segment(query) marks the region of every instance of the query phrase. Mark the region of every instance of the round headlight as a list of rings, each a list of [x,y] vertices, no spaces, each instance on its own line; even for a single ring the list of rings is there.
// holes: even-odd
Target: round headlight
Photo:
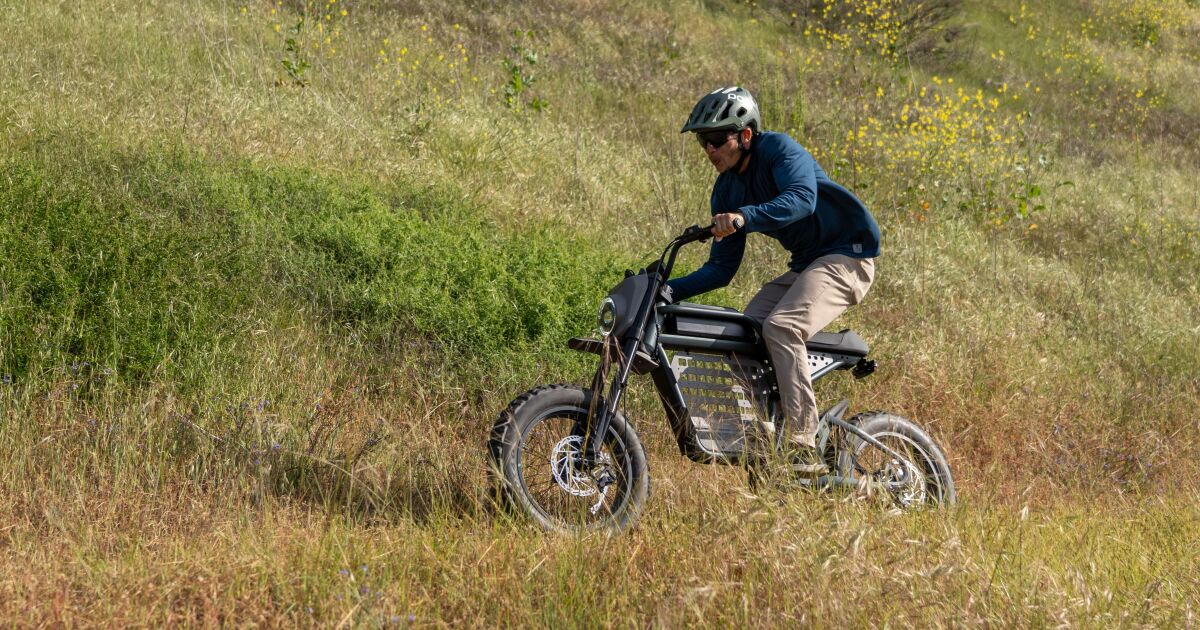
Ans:
[[[597,324],[601,335],[606,337],[611,334],[617,322],[617,314],[615,304],[611,297],[606,297],[601,303],[597,316]]]

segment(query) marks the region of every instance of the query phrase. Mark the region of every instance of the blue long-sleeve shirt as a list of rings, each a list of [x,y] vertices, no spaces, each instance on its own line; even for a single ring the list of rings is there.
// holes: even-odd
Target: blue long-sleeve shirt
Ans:
[[[739,268],[744,254],[746,235],[751,232],[761,232],[778,240],[792,255],[789,265],[790,270],[801,271],[818,258],[832,253],[861,258],[873,258],[880,254],[880,233],[878,225],[868,210],[853,194],[830,179],[807,150],[785,133],[764,132],[753,139],[747,172],[738,175],[731,169],[718,176],[711,195],[711,214],[742,212],[746,221],[743,229],[712,244],[708,261],[694,273],[668,281],[674,300],[679,301],[729,284]]]

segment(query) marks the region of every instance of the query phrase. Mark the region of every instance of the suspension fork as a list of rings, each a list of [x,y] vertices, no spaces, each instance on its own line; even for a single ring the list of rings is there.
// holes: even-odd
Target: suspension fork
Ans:
[[[600,447],[610,425],[613,416],[619,407],[626,389],[637,352],[642,343],[649,318],[653,310],[654,301],[662,284],[662,274],[660,270],[655,275],[639,306],[638,316],[633,325],[633,332],[619,345],[615,342],[605,348],[601,360],[601,364],[593,380],[593,404],[595,413],[589,413],[588,424],[584,433],[584,446],[583,455],[579,463],[583,467],[590,469],[598,459]],[[596,396],[603,385],[604,375],[608,370],[605,354],[618,347],[622,350],[617,363],[617,374],[610,387],[608,396],[596,402]]]
[[[654,303],[662,286],[671,275],[678,251],[686,243],[707,240],[711,235],[713,224],[704,229],[694,225],[681,236],[674,239],[657,262],[646,270],[654,272],[650,285],[644,295],[631,333],[621,346],[622,354],[618,363],[618,374],[611,386],[609,395],[595,406],[595,414],[589,413],[588,424],[583,433],[585,437],[583,452],[578,464],[589,469],[593,467],[598,458],[599,447],[609,427],[613,415],[620,405],[637,352],[642,344],[648,321],[654,310]],[[593,384],[593,398],[601,387],[606,366],[602,363]]]

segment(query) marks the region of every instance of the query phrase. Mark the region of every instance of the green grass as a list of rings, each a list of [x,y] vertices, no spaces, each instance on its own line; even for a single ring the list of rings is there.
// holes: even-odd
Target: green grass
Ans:
[[[533,352],[577,331],[617,269],[605,256],[579,257],[572,239],[535,225],[514,235],[453,192],[375,186],[298,167],[266,168],[243,162],[222,166],[172,147],[151,148],[133,156],[84,142],[34,139],[9,155],[4,203],[16,219],[4,227],[5,263],[5,373],[22,382],[53,366],[82,361],[101,365],[132,382],[143,382],[168,365],[167,380],[203,367],[221,345],[239,344],[258,318],[287,318],[288,311],[301,311],[317,324],[346,327],[378,344],[420,340],[476,360]],[[55,153],[86,155],[76,164],[50,163]],[[47,330],[41,345],[27,342]]]
[[[1189,19],[1130,30],[1148,4],[1068,1],[1034,8],[1009,0],[966,2],[934,30],[896,35],[942,42],[887,60],[868,47],[802,35],[819,17],[783,2],[605,5],[339,2],[330,14],[322,3],[294,33],[303,2],[224,4],[15,3],[0,8],[9,45],[0,50],[0,168],[0,550],[0,616],[34,625],[899,625],[1190,625],[1197,608],[1195,497],[1200,302],[1195,90],[1197,7],[1168,1]],[[590,329],[596,302],[626,268],[645,264],[679,228],[706,220],[711,171],[677,127],[698,94],[735,80],[761,97],[768,127],[789,130],[871,206],[885,233],[877,282],[866,301],[836,323],[862,332],[881,367],[870,380],[822,384],[821,399],[850,396],[855,409],[886,408],[920,420],[948,451],[963,502],[956,510],[906,516],[846,498],[749,493],[741,470],[690,465],[678,456],[651,387],[639,382],[627,406],[649,450],[653,493],[642,524],[621,538],[545,536],[493,509],[484,472],[487,429],[512,397],[542,382],[584,382],[591,362],[564,349],[565,339]],[[947,81],[1003,101],[977,123],[1007,130],[1003,153],[989,140],[950,144],[949,122],[926,133],[929,151],[909,156],[849,134],[873,118],[888,122],[923,89],[952,98]],[[754,238],[735,284],[704,299],[739,307],[786,264],[786,252]],[[512,108],[503,99],[515,43],[538,53],[532,81]],[[298,86],[280,61],[308,61]],[[702,263],[704,247],[684,251],[683,268]]]

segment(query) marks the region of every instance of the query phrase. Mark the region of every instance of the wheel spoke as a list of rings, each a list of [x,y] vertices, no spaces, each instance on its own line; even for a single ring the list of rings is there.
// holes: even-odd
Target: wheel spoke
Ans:
[[[852,456],[853,469],[865,478],[882,484],[901,507],[914,507],[939,500],[940,496],[937,486],[936,470],[928,454],[907,436],[892,432],[882,432],[872,436],[882,444],[892,450],[892,454],[861,440]]]
[[[612,481],[602,494],[591,473],[574,470],[572,462],[582,445],[582,439],[571,434],[579,418],[569,412],[536,420],[526,431],[519,457],[523,485],[537,509],[553,520],[568,526],[581,526],[610,519],[619,510],[629,491],[628,467],[632,464],[624,451],[619,436],[610,431],[600,451],[600,461],[607,461],[607,469]]]

